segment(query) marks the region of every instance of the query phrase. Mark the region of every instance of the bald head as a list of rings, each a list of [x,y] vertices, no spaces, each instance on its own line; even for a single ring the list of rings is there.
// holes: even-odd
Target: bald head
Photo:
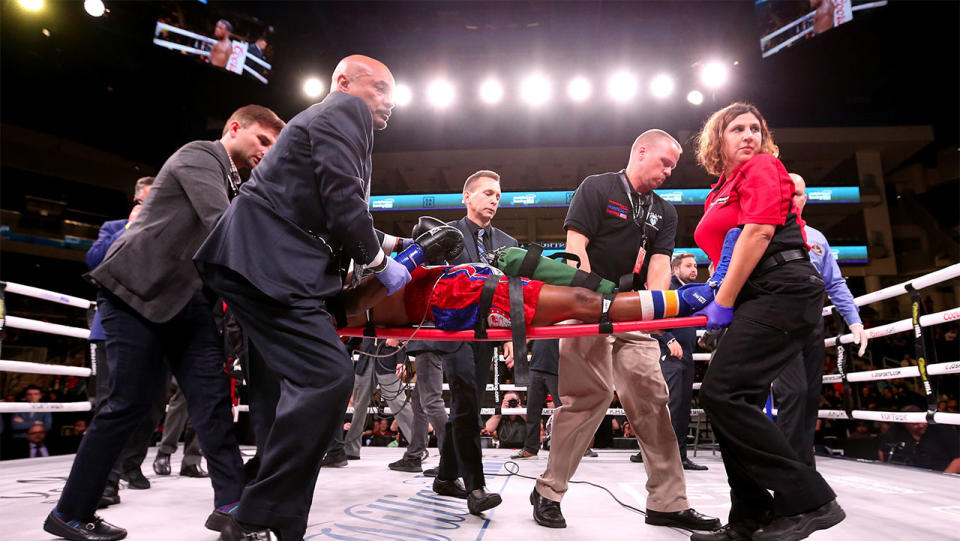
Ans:
[[[794,173],[790,173],[789,176],[793,180],[794,186],[793,202],[797,208],[798,214],[802,214],[803,209],[807,200],[805,181],[800,175]]]
[[[381,61],[362,55],[352,55],[342,59],[335,68],[332,78],[331,90],[352,95],[362,99],[366,102],[372,113],[374,128],[380,130],[385,128],[393,107],[393,94],[395,82],[390,70]]]
[[[665,131],[657,129],[652,129],[643,133],[635,140],[631,149],[629,161],[626,170],[626,174],[635,190],[641,193],[645,193],[659,187],[670,175],[677,164],[682,148],[678,141]]]

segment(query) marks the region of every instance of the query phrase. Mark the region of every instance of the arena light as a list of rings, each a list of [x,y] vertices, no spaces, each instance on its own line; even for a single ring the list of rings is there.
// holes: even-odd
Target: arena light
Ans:
[[[674,89],[675,85],[673,78],[665,74],[657,74],[651,81],[650,88],[653,95],[657,98],[665,98],[671,95]]]
[[[18,0],[18,1],[22,8],[31,11],[38,11],[42,9],[44,4],[43,0]]]
[[[625,102],[630,100],[636,95],[638,84],[637,79],[632,73],[625,71],[620,71],[611,76],[608,83],[608,92],[611,98],[619,102]]]
[[[411,88],[404,84],[397,84],[394,90],[393,96],[393,100],[396,106],[402,107],[410,104],[413,96]]]
[[[504,91],[502,84],[497,79],[488,79],[482,83],[479,89],[479,94],[482,101],[488,104],[494,104],[498,103],[503,99]]]
[[[551,87],[550,82],[543,74],[532,74],[522,81],[520,90],[522,99],[529,104],[535,106],[540,105],[548,101],[551,96]]]
[[[697,90],[693,90],[687,94],[687,98],[688,102],[694,105],[701,105],[704,100],[704,96],[701,92]]]
[[[727,67],[723,63],[717,62],[709,62],[701,69],[701,81],[709,88],[716,88],[721,86],[726,82],[728,75]]]
[[[322,95],[324,91],[324,86],[321,80],[315,77],[310,77],[304,81],[303,90],[307,97],[312,98],[316,98]]]
[[[429,84],[427,91],[427,98],[429,103],[435,107],[440,108],[445,108],[453,103],[455,96],[455,89],[451,83],[443,79],[438,79]]]
[[[590,82],[587,78],[580,76],[573,78],[568,84],[567,91],[569,98],[576,102],[582,102],[588,99],[592,93],[592,86]]]
[[[102,0],[84,0],[84,8],[86,12],[90,15],[94,17],[101,17],[105,12],[105,6]]]

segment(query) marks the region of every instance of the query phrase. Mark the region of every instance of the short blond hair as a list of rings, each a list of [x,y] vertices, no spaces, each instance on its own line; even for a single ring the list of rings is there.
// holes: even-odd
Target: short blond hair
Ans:
[[[476,180],[482,178],[489,178],[497,182],[500,182],[500,175],[492,170],[479,170],[468,177],[464,183],[463,192],[468,192],[472,190]]]
[[[742,102],[735,102],[715,112],[708,118],[700,132],[696,137],[697,149],[696,155],[698,163],[711,175],[719,176],[723,174],[725,167],[722,151],[722,135],[727,126],[740,115],[750,113],[757,117],[761,126],[761,146],[759,153],[771,154],[775,157],[779,157],[779,149],[775,143],[764,118],[754,105]]]

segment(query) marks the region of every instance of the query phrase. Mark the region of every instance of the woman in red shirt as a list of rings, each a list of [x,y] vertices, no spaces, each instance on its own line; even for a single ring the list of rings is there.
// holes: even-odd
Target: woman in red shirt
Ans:
[[[712,114],[699,135],[697,160],[708,172],[719,177],[706,200],[705,211],[695,233],[696,242],[716,264],[725,234],[732,228],[742,228],[725,277],[711,304],[702,311],[709,319],[708,329],[728,328],[713,355],[700,392],[701,401],[711,417],[732,491],[729,521],[720,531],[693,535],[692,540],[734,540],[781,541],[803,539],[814,531],[831,527],[845,517],[833,491],[816,470],[799,459],[775,424],[761,412],[772,382],[785,364],[797,355],[822,314],[824,283],[809,261],[802,222],[791,201],[795,188],[782,163],[777,159],[778,151],[761,113],[751,104],[735,103]]]

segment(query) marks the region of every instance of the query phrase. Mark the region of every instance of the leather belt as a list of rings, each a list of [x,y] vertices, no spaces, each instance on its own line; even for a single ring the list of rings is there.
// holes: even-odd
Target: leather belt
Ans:
[[[778,252],[769,256],[759,263],[756,270],[763,271],[768,270],[774,267],[784,264],[788,262],[802,259],[805,260],[809,260],[809,255],[805,250],[799,249],[791,249]]]

